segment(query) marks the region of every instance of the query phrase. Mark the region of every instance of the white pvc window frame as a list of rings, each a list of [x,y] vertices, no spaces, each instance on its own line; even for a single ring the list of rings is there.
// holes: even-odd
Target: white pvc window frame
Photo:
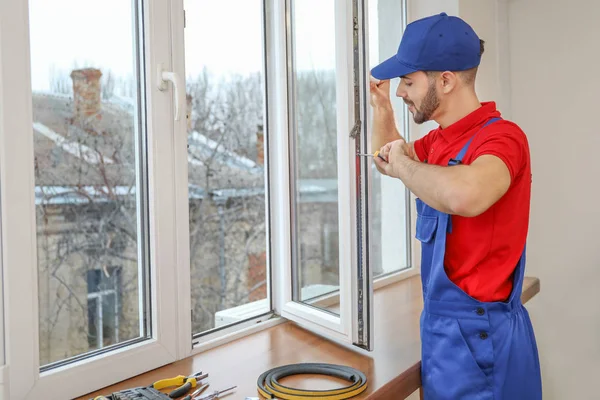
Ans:
[[[175,207],[172,191],[163,189],[172,185],[172,139],[170,135],[173,117],[172,104],[172,89],[162,93],[156,89],[157,69],[152,67],[160,63],[170,66],[169,11],[166,2],[144,0],[141,10],[145,30],[143,58],[145,73],[148,156],[150,251],[151,320],[151,337],[141,342],[40,373],[38,331],[38,306],[36,225],[34,199],[34,172],[32,124],[32,104],[29,45],[29,24],[28,1],[14,1],[0,2],[0,57],[2,61],[0,79],[3,83],[0,100],[3,110],[0,126],[0,175],[4,249],[4,265],[19,266],[6,269],[7,304],[6,339],[9,344],[6,355],[10,369],[10,399],[43,398],[50,392],[56,398],[72,398],[177,360],[177,336],[174,328],[177,324],[176,281],[171,271],[175,269],[174,211]]]
[[[6,365],[5,352],[5,324],[4,295],[5,291],[4,287],[6,278],[4,274],[2,253],[2,226],[1,215],[0,217],[0,400],[9,398],[8,373],[8,366]],[[2,103],[0,98],[0,120],[2,120]],[[2,89],[2,84],[0,81],[0,93]],[[0,66],[1,64],[1,56],[0,58]]]
[[[262,329],[284,322],[282,318],[273,318],[272,271],[273,188],[272,179],[271,153],[272,128],[268,117],[276,103],[271,101],[268,88],[271,83],[271,69],[267,62],[269,50],[267,46],[267,30],[271,22],[267,17],[270,7],[270,0],[262,0],[263,61],[263,74],[266,84],[264,88],[265,142],[265,220],[267,227],[266,248],[267,308],[259,315],[248,320],[206,332],[193,332],[190,315],[191,305],[191,266],[189,240],[189,212],[187,131],[186,118],[173,122],[173,138],[175,175],[174,181],[176,209],[177,261],[176,265],[178,288],[177,294],[179,323],[177,330],[179,358],[185,358]],[[185,49],[184,45],[185,27],[184,0],[172,0],[170,10],[171,17],[172,59],[173,70],[179,77],[185,77]],[[185,78],[182,82],[185,87]]]
[[[284,135],[278,135],[272,144],[275,153],[272,160],[274,166],[272,171],[278,183],[275,205],[278,217],[273,238],[273,252],[277,273],[276,309],[283,317],[292,320],[308,329],[338,341],[350,344],[356,341],[358,329],[355,303],[358,297],[357,282],[357,218],[355,197],[357,192],[354,166],[356,158],[355,140],[349,136],[355,124],[354,96],[353,23],[353,3],[345,0],[335,0],[335,31],[336,53],[336,85],[338,181],[339,281],[339,311],[338,315],[293,300],[293,289],[296,277],[292,273],[293,255],[290,245],[294,229],[290,169],[290,145],[293,132],[289,128],[292,117],[289,107],[280,107],[272,112],[273,128],[278,132],[288,132]],[[276,86],[272,88],[273,104],[288,104],[290,85],[289,39],[291,35],[291,2],[287,0],[273,0],[269,47],[272,51],[270,59],[274,69]],[[363,293],[367,305],[366,314],[370,319],[372,288],[367,293]]]

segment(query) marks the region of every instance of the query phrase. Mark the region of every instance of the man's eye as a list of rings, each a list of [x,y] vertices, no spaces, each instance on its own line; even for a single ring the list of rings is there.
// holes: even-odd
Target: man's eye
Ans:
[[[411,85],[412,87],[412,83],[406,83],[406,86],[410,87]]]

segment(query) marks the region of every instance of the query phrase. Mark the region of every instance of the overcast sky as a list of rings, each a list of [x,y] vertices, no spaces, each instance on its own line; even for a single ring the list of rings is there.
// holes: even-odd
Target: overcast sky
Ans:
[[[131,2],[124,0],[30,0],[30,31],[33,90],[48,90],[51,68],[69,73],[76,62],[78,67],[91,66],[105,70],[110,69],[118,76],[132,75],[135,55],[133,48],[133,19]],[[185,51],[187,76],[196,75],[205,67],[217,73],[247,73],[260,71],[262,66],[262,17],[261,0],[184,0],[187,18]],[[299,69],[325,68],[330,69],[335,66],[334,11],[334,0],[295,0],[295,24],[298,40],[296,50],[296,62]],[[377,18],[370,18],[372,25]],[[370,1],[372,7],[376,1]]]

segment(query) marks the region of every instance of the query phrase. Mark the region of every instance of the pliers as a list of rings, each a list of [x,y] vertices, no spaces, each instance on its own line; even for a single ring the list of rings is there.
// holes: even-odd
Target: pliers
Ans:
[[[209,374],[202,374],[202,370],[190,376],[186,376],[180,375],[176,377],[167,379],[160,380],[156,382],[152,385],[153,388],[159,390],[169,387],[174,386],[178,386],[178,388],[170,392],[169,395],[170,398],[177,398],[182,396],[186,394],[191,388],[195,388],[197,386],[197,382],[207,377]]]

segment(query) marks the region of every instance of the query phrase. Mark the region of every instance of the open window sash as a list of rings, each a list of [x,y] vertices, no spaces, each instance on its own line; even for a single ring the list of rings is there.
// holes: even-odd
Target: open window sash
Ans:
[[[280,308],[283,316],[312,331],[368,350],[372,350],[372,278],[369,265],[369,172],[372,161],[356,154],[366,152],[368,147],[365,125],[367,99],[365,65],[364,15],[362,1],[349,2],[342,0],[319,2],[319,13],[331,14],[332,37],[323,37],[334,49],[335,59],[330,65],[335,87],[335,105],[330,112],[335,122],[334,132],[326,132],[331,140],[327,148],[314,144],[320,133],[308,138],[310,129],[319,130],[302,119],[307,113],[306,97],[313,91],[322,90],[328,74],[315,68],[310,73],[323,80],[314,88],[302,74],[304,59],[311,57],[302,53],[304,36],[323,21],[302,21],[302,15],[310,15],[302,7],[303,0],[290,0],[276,3],[275,12],[285,12],[286,18],[274,18],[286,21],[285,26],[274,27],[274,31],[285,29],[286,45],[273,40],[276,54],[287,54],[287,75],[276,81],[287,80],[287,97],[289,106],[286,115],[275,109],[276,117],[287,122],[279,127],[278,132],[287,129],[288,135],[276,144],[279,154],[274,156],[277,171],[286,170],[290,174],[281,178],[288,183],[289,190],[281,189],[280,215],[288,215],[289,219],[278,221],[279,234],[274,235],[279,241],[275,247],[276,260],[282,265],[287,265],[281,277]],[[335,174],[322,176],[305,166],[316,164],[314,157],[323,165],[322,154],[329,154],[336,161]],[[337,261],[332,268],[328,261],[337,244]],[[324,211],[309,201],[328,203],[329,208]],[[334,219],[334,223],[325,225],[317,223],[319,212],[322,220]],[[327,112],[320,109],[310,116],[315,120]],[[316,147],[315,154],[306,154],[307,145]],[[314,100],[325,104],[328,100],[325,94]],[[315,244],[315,235],[323,236],[321,245]],[[318,191],[323,195],[319,199],[315,196]],[[309,26],[302,31],[302,22]],[[333,193],[333,198],[327,198],[327,193]],[[326,144],[327,136],[321,139]]]

